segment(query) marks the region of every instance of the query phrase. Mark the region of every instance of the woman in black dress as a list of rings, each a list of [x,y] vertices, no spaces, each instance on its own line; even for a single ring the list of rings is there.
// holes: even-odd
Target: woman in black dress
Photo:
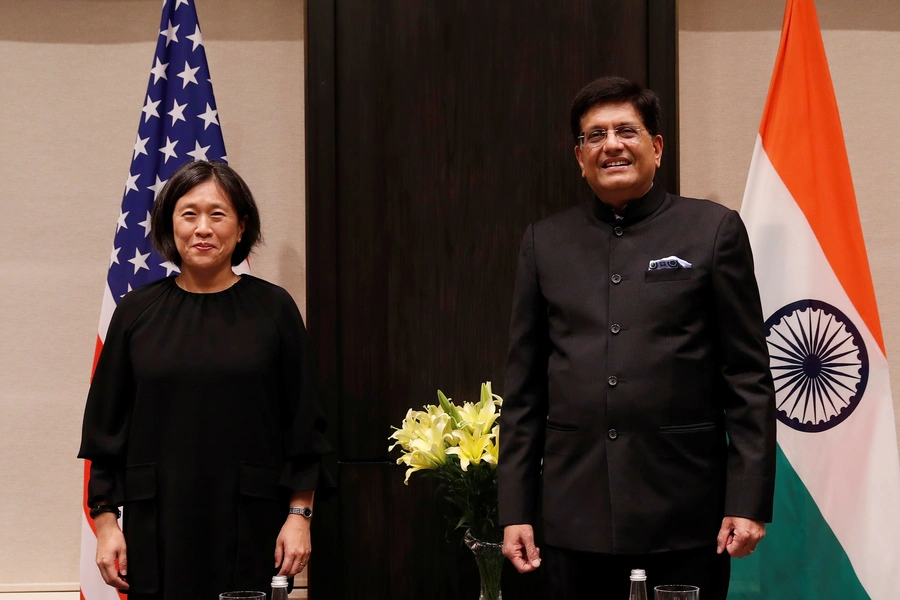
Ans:
[[[154,206],[151,220],[153,241],[162,256],[180,267],[180,274],[144,286],[125,295],[112,317],[87,400],[79,457],[91,460],[88,500],[98,537],[97,563],[105,582],[136,598],[215,599],[220,592],[245,589],[267,590],[274,573],[291,577],[304,569],[311,553],[310,522],[315,488],[332,483],[320,466],[320,457],[328,451],[309,373],[304,324],[294,301],[284,289],[254,277],[234,274],[231,267],[243,261],[260,238],[259,216],[253,197],[243,180],[224,163],[197,162],[185,164],[168,181]],[[118,528],[116,506],[124,506],[124,533]]]

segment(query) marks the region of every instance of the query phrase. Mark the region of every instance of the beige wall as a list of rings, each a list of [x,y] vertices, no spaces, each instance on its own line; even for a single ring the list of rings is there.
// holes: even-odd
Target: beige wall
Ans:
[[[896,233],[900,219],[900,171],[897,167],[899,149],[897,131],[900,126],[900,65],[894,60],[900,47],[900,3],[892,0],[816,0],[816,4],[839,109],[889,358],[893,361],[892,380],[896,418],[900,416],[900,356],[900,274],[894,257],[900,248]],[[678,0],[681,193],[714,199],[735,209],[739,208],[777,51],[785,0]]]
[[[0,309],[0,554],[0,592],[19,590],[40,582],[56,589],[77,587],[82,469],[76,455],[108,259],[156,41],[161,2],[157,0],[0,0],[0,180],[3,191]],[[259,201],[266,244],[252,260],[254,273],[287,287],[305,312],[304,159],[304,3],[300,0],[196,0],[230,163],[244,176]]]

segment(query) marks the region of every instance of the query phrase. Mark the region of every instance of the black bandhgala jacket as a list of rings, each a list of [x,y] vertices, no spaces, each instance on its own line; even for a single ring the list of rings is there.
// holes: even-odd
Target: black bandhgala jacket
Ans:
[[[747,232],[737,212],[712,202],[673,196],[656,183],[645,196],[628,204],[620,221],[600,200],[585,203],[529,226],[522,241],[513,302],[503,408],[500,419],[499,502],[501,524],[534,523],[538,496],[541,492],[545,543],[574,550],[625,554],[677,550],[714,545],[724,515],[771,521],[775,471],[775,424],[774,393],[759,296]]]

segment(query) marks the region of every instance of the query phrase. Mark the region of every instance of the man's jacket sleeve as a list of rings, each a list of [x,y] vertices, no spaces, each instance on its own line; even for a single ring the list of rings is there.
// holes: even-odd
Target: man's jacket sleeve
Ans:
[[[533,226],[528,227],[521,245],[512,307],[509,348],[505,380],[504,399],[500,420],[500,454],[498,464],[499,488],[499,517],[501,526],[534,522],[544,442],[544,433],[547,415],[547,370],[549,351],[549,343],[546,301],[541,292],[536,264]]]
[[[739,215],[730,210],[720,224],[716,237],[713,276],[713,287],[718,336],[722,358],[722,377],[725,384],[723,401],[729,442],[725,502],[725,514],[770,522],[772,517],[775,475],[776,436],[775,397],[759,293],[753,269],[753,261],[748,235]]]

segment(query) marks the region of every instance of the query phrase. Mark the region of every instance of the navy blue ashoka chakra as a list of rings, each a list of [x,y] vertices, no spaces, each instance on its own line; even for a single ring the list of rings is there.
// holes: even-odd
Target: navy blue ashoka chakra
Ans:
[[[821,432],[838,425],[848,417],[860,402],[866,387],[869,371],[869,365],[866,347],[858,328],[839,309],[823,301],[806,299],[787,304],[772,315],[765,322],[771,370],[775,384],[777,417],[785,425],[802,432]]]

